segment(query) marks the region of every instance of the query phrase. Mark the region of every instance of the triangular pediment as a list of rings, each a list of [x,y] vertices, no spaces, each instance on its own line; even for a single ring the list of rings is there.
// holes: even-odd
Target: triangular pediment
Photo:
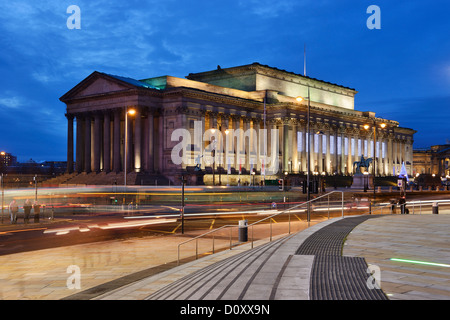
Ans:
[[[127,90],[135,88],[136,86],[132,84],[117,78],[113,76],[102,73],[96,71],[82,81],[60,98],[60,100],[64,102],[68,100],[105,94],[115,92]]]

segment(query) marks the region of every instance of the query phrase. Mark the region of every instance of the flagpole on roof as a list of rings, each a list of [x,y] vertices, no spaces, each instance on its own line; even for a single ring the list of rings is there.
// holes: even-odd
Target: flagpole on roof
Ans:
[[[304,44],[304,75],[306,78],[306,44]]]

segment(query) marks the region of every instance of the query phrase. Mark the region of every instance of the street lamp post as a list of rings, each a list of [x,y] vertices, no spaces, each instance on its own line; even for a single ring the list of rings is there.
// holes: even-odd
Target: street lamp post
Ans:
[[[372,167],[373,179],[373,202],[375,203],[375,184],[376,164],[376,158],[377,160],[376,153],[376,148],[377,138],[376,136],[377,124],[375,119],[373,119],[373,163]],[[386,126],[386,123],[381,123],[380,126],[383,130]],[[367,131],[370,127],[371,126],[367,124],[363,126]],[[370,211],[370,215],[372,211],[372,209],[371,208]]]
[[[127,184],[127,163],[128,145],[128,114],[133,115],[136,113],[136,110],[132,109],[128,110],[126,108],[125,117],[125,142],[124,161],[124,186],[128,185]]]
[[[227,142],[226,142],[228,138],[226,138],[225,145],[225,154],[224,159],[226,163],[227,169],[227,186],[229,186],[229,172],[228,167],[230,167],[230,160],[228,156],[228,147]],[[229,129],[225,129],[225,133],[227,137],[229,133]]]
[[[181,212],[181,222],[182,220],[181,227],[181,233],[184,234],[184,220],[185,202],[185,197],[184,193],[185,187],[186,179],[183,173],[182,175],[182,200],[181,207],[182,205]]]
[[[308,226],[310,223],[310,171],[310,152],[311,148],[310,143],[311,145],[310,128],[310,89],[308,85],[308,96],[306,99],[308,100],[307,117],[307,132],[306,130],[307,138],[307,144],[306,142],[307,148],[307,184],[306,188],[307,192],[307,216]],[[301,97],[297,97],[296,99],[299,103],[300,102],[305,99]]]

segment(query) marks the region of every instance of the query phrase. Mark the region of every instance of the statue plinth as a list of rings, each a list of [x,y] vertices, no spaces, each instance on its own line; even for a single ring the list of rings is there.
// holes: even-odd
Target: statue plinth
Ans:
[[[353,177],[353,182],[351,188],[364,189],[365,187],[365,185],[368,189],[372,189],[373,187],[373,176],[369,174],[355,173]]]

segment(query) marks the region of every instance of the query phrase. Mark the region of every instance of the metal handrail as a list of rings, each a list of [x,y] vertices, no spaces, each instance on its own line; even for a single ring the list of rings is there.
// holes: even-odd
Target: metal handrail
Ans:
[[[328,193],[303,203],[294,206],[272,215],[264,218],[253,223],[247,226],[252,226],[252,238],[251,243],[253,249],[253,226],[259,223],[268,219],[272,219],[272,218],[285,213],[302,206],[307,205],[324,197],[328,196],[328,204],[329,202],[329,198],[330,194],[337,193],[341,193],[342,195],[341,203],[342,219],[344,216],[344,191],[332,191]],[[196,242],[196,259],[198,259],[198,239],[203,237],[209,234],[216,232],[225,228],[230,228],[230,251],[232,248],[232,242],[231,237],[232,239],[231,232],[233,227],[239,227],[239,225],[226,225],[223,226],[190,239],[178,244],[178,254],[177,265],[179,265],[180,257],[180,249],[181,245],[182,245],[195,240]],[[289,214],[289,235],[290,233],[290,212]],[[214,236],[213,238],[213,246],[212,251],[214,255]],[[272,241],[272,227],[271,230],[270,237],[270,241]],[[328,219],[329,217],[329,211],[328,212]],[[270,227],[272,222],[270,221]],[[329,204],[327,208],[329,209]],[[308,223],[309,226],[309,220]]]

